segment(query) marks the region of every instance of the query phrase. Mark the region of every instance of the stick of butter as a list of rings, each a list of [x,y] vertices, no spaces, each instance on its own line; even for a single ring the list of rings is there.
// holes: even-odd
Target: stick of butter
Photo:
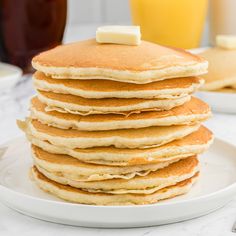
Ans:
[[[126,26],[113,25],[109,26],[103,26],[98,28],[96,32],[96,41],[99,43],[108,43],[117,44],[134,45],[138,45],[141,43],[141,39],[140,26]]]
[[[236,35],[217,35],[216,38],[216,45],[223,48],[228,49],[236,49]]]

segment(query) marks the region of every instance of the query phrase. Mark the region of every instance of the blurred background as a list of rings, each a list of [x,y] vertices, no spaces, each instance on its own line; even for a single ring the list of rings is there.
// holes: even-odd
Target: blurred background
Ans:
[[[165,45],[186,48],[195,48],[209,45],[209,26],[207,18],[208,7],[209,3],[208,0],[113,0],[29,0],[0,0],[0,60],[21,67],[25,73],[32,72],[31,61],[32,57],[38,53],[53,47],[63,42],[66,43],[83,39],[94,37],[98,26],[109,24],[115,24],[128,25],[133,24],[141,26],[142,39]],[[219,8],[222,0],[213,0],[219,2]],[[226,1],[236,1],[232,0],[223,0]]]
[[[93,37],[95,36],[96,28],[102,25],[113,24],[128,25],[132,24],[141,26],[142,39],[157,43],[164,45],[189,49],[214,45],[215,36],[218,34],[236,34],[235,19],[236,0],[129,0],[22,0],[0,0],[0,61],[5,62],[19,66],[25,74],[33,71],[30,63],[33,56],[40,52],[53,47],[63,42],[66,43]]]
[[[77,40],[78,39],[82,39],[87,36],[79,33],[85,31],[85,34],[89,34],[91,37],[95,35],[95,31],[97,26],[107,24],[122,24],[126,25],[132,24],[131,9],[131,5],[129,0],[72,0],[68,0],[68,16],[67,25],[65,33],[65,41]],[[203,25],[203,33],[201,36],[201,46],[207,46],[209,43],[209,26],[207,16],[206,20]],[[170,3],[175,8],[178,3],[183,0],[170,0],[172,1],[166,0],[167,6],[166,13],[168,16],[172,13],[167,9],[170,7]],[[145,3],[152,3],[157,0],[143,0],[145,1],[134,0],[133,2],[137,4],[137,5]],[[147,8],[147,15],[150,15],[150,10]],[[197,0],[191,1],[188,2],[202,2]],[[158,10],[154,9],[156,14],[158,14]],[[160,23],[154,21],[153,25]],[[207,6],[208,1],[204,1]],[[195,8],[196,13],[199,12]],[[156,2],[163,2],[163,0]],[[182,14],[180,11],[180,15]]]

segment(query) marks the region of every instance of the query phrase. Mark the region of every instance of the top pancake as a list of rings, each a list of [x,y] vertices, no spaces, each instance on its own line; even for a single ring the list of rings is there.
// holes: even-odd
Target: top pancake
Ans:
[[[203,76],[205,80],[205,85],[201,88],[204,90],[215,90],[219,89],[236,84],[236,50],[227,50],[219,48],[210,48],[200,54],[202,56],[208,60],[209,62],[209,73]]]
[[[152,98],[169,99],[186,96],[188,94],[192,93],[198,89],[204,82],[204,80],[198,77],[189,77],[177,78],[161,81],[154,82],[146,84],[138,84],[126,83],[108,80],[88,80],[54,79],[48,76],[41,72],[38,71],[34,74],[33,79],[35,88],[41,90],[74,95],[86,98],[129,98],[143,98],[150,99]]]
[[[32,59],[32,64],[35,69],[50,75],[54,78],[81,79],[104,79],[141,84],[162,80],[168,78],[185,77],[198,75],[206,73],[208,65],[207,61],[197,56],[183,50],[161,46],[150,42],[142,41],[140,45],[135,46],[112,44],[102,44],[96,43],[95,39],[87,40],[60,46],[42,53]]]

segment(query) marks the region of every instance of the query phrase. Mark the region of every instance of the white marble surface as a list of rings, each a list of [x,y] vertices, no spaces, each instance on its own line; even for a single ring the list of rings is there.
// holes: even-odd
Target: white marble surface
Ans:
[[[59,225],[38,220],[22,215],[0,204],[0,236],[7,236],[22,235],[26,236],[31,235],[37,236],[68,235],[121,235],[133,235],[137,236],[148,235],[152,236],[157,235],[167,236],[170,235],[182,235],[180,236],[198,235],[221,236],[234,235],[231,231],[232,226],[234,221],[236,221],[236,199],[223,208],[209,215],[196,219],[180,223],[156,227],[132,229],[92,229]],[[17,136],[22,135],[16,126],[15,118],[23,118],[27,113],[28,102],[30,97],[34,94],[32,87],[30,77],[29,79],[15,88],[10,92],[0,95],[0,143],[2,143]],[[236,115],[214,114],[214,116],[211,120],[207,122],[207,126],[214,131],[216,135],[236,145]]]

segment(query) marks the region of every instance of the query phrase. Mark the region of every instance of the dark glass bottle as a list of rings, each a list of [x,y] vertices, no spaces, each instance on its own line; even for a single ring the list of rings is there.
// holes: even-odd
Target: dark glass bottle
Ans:
[[[19,66],[26,72],[32,71],[31,62],[32,57],[38,53],[53,47],[61,43],[66,22],[67,8],[67,0],[0,0],[0,60],[9,63]]]

